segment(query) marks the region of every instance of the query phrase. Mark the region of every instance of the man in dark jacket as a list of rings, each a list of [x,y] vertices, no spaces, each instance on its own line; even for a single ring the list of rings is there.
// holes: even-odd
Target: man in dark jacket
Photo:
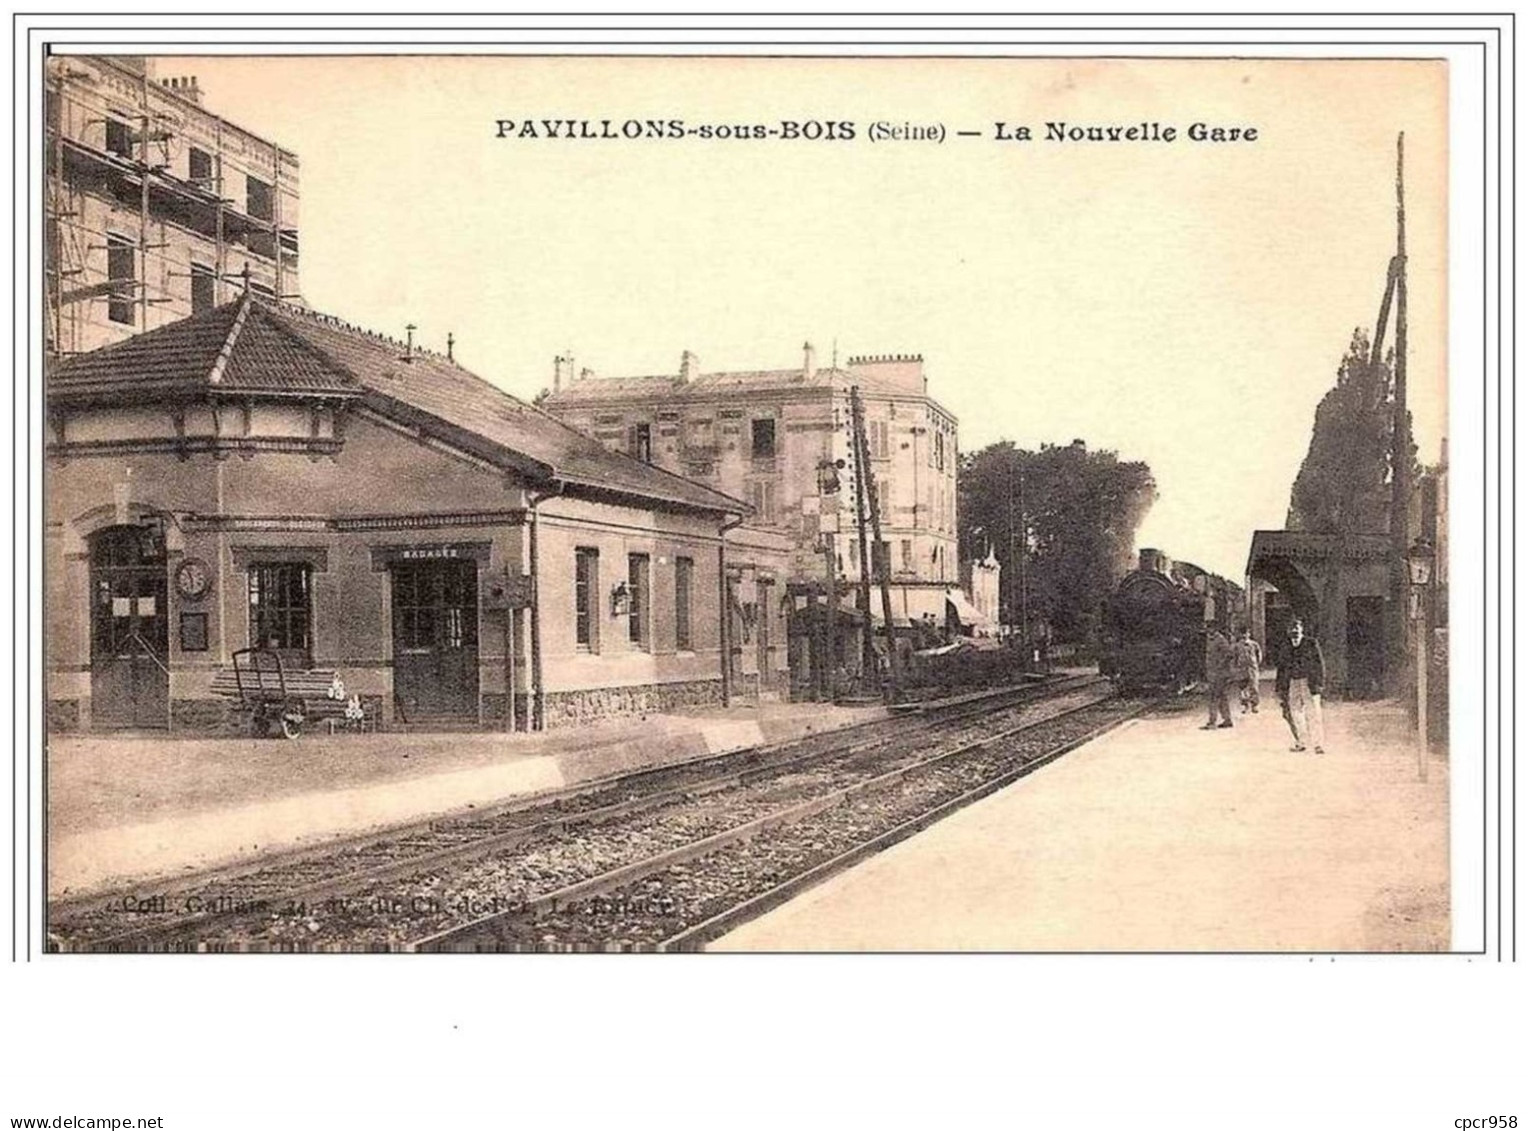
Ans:
[[[1208,720],[1201,729],[1216,729],[1217,712],[1221,720],[1217,725],[1221,728],[1233,727],[1228,700],[1228,689],[1234,673],[1234,654],[1230,642],[1219,628],[1212,627],[1209,631],[1206,647],[1206,679],[1208,687]]]
[[[1324,689],[1324,661],[1317,640],[1306,634],[1303,622],[1297,618],[1290,623],[1289,643],[1280,657],[1276,677],[1276,690],[1295,736],[1294,751],[1299,752],[1313,744],[1315,754],[1324,754],[1324,727],[1322,715],[1321,697]]]

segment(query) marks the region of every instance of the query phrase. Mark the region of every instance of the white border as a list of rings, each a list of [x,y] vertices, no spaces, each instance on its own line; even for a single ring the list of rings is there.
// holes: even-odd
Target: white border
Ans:
[[[873,1081],[864,1091],[808,1107],[821,1119],[895,1112],[953,1123],[985,1109],[1046,1111],[1070,1126],[1134,1125],[1143,1112],[1172,1113],[1175,1126],[1284,1126],[1297,1114],[1305,1126],[1449,1127],[1457,1116],[1516,1113],[1527,1118],[1501,1018],[1512,1002],[1465,991],[1451,973],[1471,960],[1417,956],[1342,960],[1340,977],[1303,958],[947,958],[600,960],[519,959],[418,964],[395,958],[175,962],[129,959],[41,962],[6,986],[29,1033],[8,1050],[27,1067],[26,1097],[38,1114],[85,1113],[84,1103],[185,1117],[165,1126],[413,1126],[449,1112],[445,1125],[602,1111],[636,1118],[699,1112],[708,1124],[803,1113],[789,1098],[817,1083],[829,1096],[847,1080]],[[1497,156],[1479,152],[1479,49],[1435,46],[1439,33],[1419,28],[1408,46],[1310,47],[1310,32],[1257,33],[1257,47],[1158,45],[1156,55],[1445,56],[1451,61],[1450,416],[1455,766],[1494,736],[1497,530],[1487,527],[1482,510],[1511,502],[1511,483],[1489,481],[1480,469],[1497,455],[1495,432],[1474,427],[1484,411],[1510,408],[1496,403],[1496,299],[1477,283],[1511,226],[1478,244],[1483,219],[1495,228]],[[1494,836],[1499,784],[1513,789],[1510,776],[1484,794],[1476,773],[1452,775],[1455,948],[1497,942],[1494,916],[1479,939],[1481,880],[1495,900],[1495,851],[1479,875],[1481,836]],[[242,51],[172,27],[180,17],[115,33],[135,53]],[[483,51],[480,31],[426,33],[404,27],[368,51],[408,51],[407,43]],[[978,37],[979,32],[826,33],[884,40],[884,52]],[[34,252],[15,277],[38,332],[40,216],[27,217]],[[836,54],[809,42],[813,32],[744,33],[798,45],[734,45],[737,54]],[[724,32],[662,32],[689,47],[627,45],[628,53],[714,53]],[[574,32],[515,33],[534,51],[612,53],[615,46],[579,47]],[[40,654],[34,630],[22,654],[34,699],[28,750],[40,747]],[[1129,33],[1130,38],[1228,40],[1231,34],[1183,28]],[[291,1094],[263,1073],[317,1074],[330,1083]],[[19,485],[41,449],[35,420],[13,466]],[[1366,18],[1298,16],[1285,22],[1357,29]],[[13,74],[19,92],[36,76],[23,38]],[[1014,47],[951,42],[948,53],[1012,54]],[[613,18],[542,17],[534,25],[611,25]],[[32,798],[33,862],[40,861],[41,803]],[[1333,40],[1396,35],[1385,29],[1318,33]],[[1083,47],[1033,43],[1024,53],[1085,54]],[[91,1070],[51,1080],[74,1051]],[[1028,33],[1016,28],[1012,37],[1088,39],[1081,31]],[[357,1081],[382,1065],[408,1065],[386,1081]],[[40,358],[32,345],[32,369],[32,405],[40,404]],[[1249,16],[1215,21],[1260,28],[1281,17]],[[340,17],[280,18],[280,22],[337,27]],[[949,27],[998,24],[998,18],[943,18]],[[1485,587],[1469,579],[1477,552],[1484,557]],[[1029,21],[1050,28],[1083,22],[1076,16]],[[28,593],[32,626],[40,624],[41,594]],[[270,20],[225,17],[223,26],[255,27]],[[87,1015],[115,1036],[110,1042],[80,1023]],[[40,106],[26,134],[38,148]],[[357,32],[324,32],[335,48]],[[1363,1084],[1378,1074],[1395,1086],[1379,1090]],[[769,20],[752,16],[732,25],[760,28]],[[1026,1067],[1042,1074],[1010,1086]],[[1479,189],[1492,176],[1484,215]],[[1511,322],[1500,328],[1510,358]]]

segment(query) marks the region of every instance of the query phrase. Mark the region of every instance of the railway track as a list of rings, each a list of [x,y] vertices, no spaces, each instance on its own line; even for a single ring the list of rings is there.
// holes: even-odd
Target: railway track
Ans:
[[[573,884],[514,908],[497,911],[415,941],[411,949],[426,951],[690,951],[971,803],[1002,788],[1148,709],[1151,703],[1128,703],[1111,698],[1067,710],[1040,722],[1016,726],[871,776],[644,860]]]
[[[781,747],[755,749],[649,770],[451,818],[419,823],[390,833],[267,861],[259,867],[208,873],[160,892],[130,892],[72,905],[54,905],[49,929],[57,949],[123,951],[399,949],[419,930],[440,929],[482,917],[478,912],[521,909],[545,890],[563,887],[646,850],[705,838],[719,821],[712,798],[725,797],[729,806],[755,806],[760,817],[833,786],[832,775],[867,777],[867,769],[907,758],[906,746],[937,736],[947,745],[969,742],[1070,696],[1090,696],[1099,681],[1076,679],[976,699],[935,712],[816,735]],[[495,884],[490,878],[507,860],[519,863]]]

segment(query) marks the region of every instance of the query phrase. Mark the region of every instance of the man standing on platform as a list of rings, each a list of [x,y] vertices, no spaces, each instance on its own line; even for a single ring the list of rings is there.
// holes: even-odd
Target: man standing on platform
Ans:
[[[1241,708],[1243,713],[1258,711],[1260,699],[1259,686],[1262,661],[1262,651],[1248,628],[1243,628],[1234,649],[1234,660],[1237,678],[1241,686],[1240,692]]]
[[[1311,744],[1318,755],[1324,753],[1324,730],[1321,701],[1324,685],[1324,661],[1317,640],[1306,635],[1304,623],[1298,617],[1291,622],[1289,630],[1289,647],[1285,649],[1280,659],[1276,677],[1276,690],[1295,736],[1294,752],[1302,752]]]
[[[1208,687],[1208,720],[1201,729],[1216,729],[1217,712],[1221,720],[1217,726],[1221,728],[1233,727],[1229,708],[1228,691],[1233,675],[1233,649],[1225,634],[1217,627],[1212,627],[1209,631],[1206,649],[1206,676]]]

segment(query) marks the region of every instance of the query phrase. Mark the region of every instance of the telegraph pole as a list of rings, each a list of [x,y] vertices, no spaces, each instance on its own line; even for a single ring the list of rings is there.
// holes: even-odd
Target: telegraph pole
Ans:
[[[1017,475],[1018,482],[1019,556],[1018,561],[1019,571],[1021,630],[1021,638],[1024,649],[1024,666],[1027,671],[1033,655],[1029,632],[1030,627],[1027,582],[1027,570],[1028,544],[1023,471],[1020,464]]]
[[[835,537],[828,532],[820,536],[823,542],[826,571],[826,596],[827,610],[824,654],[826,658],[825,667],[825,694],[827,702],[836,702],[839,692],[837,672],[839,597],[837,579]]]
[[[861,567],[858,588],[858,608],[862,618],[862,670],[867,678],[876,670],[870,614],[870,553],[867,537],[865,466],[868,462],[858,390],[855,386],[851,391],[851,416],[850,429],[851,451],[854,464],[856,491],[855,505],[858,543]]]
[[[1404,132],[1397,137],[1396,160],[1396,193],[1397,245],[1392,267],[1396,317],[1391,469],[1392,489],[1390,528],[1392,547],[1392,605],[1395,614],[1392,656],[1399,659],[1405,652],[1408,587],[1407,555],[1409,548],[1407,521],[1411,491],[1412,438],[1407,403],[1407,288],[1404,187]]]
[[[861,477],[861,508],[868,508],[873,531],[873,557],[864,564],[868,567],[873,560],[880,589],[883,615],[887,636],[889,696],[895,700],[899,684],[899,678],[888,576],[888,546],[883,542],[877,491],[873,470],[870,466],[868,444],[859,390],[857,386],[851,388],[852,419],[857,443],[862,457],[859,464]],[[862,590],[865,594],[868,614],[868,571],[862,583]],[[862,524],[861,537],[863,542],[864,529]]]

